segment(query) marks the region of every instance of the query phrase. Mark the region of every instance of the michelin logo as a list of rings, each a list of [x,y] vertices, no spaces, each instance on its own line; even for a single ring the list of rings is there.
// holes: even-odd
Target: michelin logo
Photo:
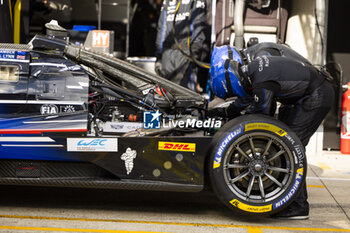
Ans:
[[[282,199],[277,202],[273,204],[273,209],[279,208],[280,207],[288,202],[297,191],[301,183],[303,175],[303,168],[301,168],[297,170],[297,172],[296,176],[295,181],[292,188],[287,195],[285,195]]]
[[[221,143],[217,151],[215,156],[214,161],[213,167],[216,168],[220,167],[221,159],[222,159],[222,155],[225,150],[227,146],[237,135],[241,134],[243,130],[242,128],[238,128],[226,136],[226,137]]]
[[[121,155],[121,159],[125,161],[125,165],[127,173],[127,175],[129,175],[133,169],[134,165],[134,159],[136,158],[137,154],[136,150],[132,150],[132,149],[128,147],[125,152]]]

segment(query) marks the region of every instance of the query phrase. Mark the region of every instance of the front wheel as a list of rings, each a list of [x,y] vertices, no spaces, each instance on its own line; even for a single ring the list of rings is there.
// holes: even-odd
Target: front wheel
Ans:
[[[214,145],[209,162],[209,175],[212,186],[218,198],[226,205],[230,208],[241,213],[263,215],[275,213],[283,209],[291,203],[296,197],[305,179],[307,166],[303,147],[297,136],[284,124],[270,117],[262,115],[246,115],[230,121],[214,136]]]

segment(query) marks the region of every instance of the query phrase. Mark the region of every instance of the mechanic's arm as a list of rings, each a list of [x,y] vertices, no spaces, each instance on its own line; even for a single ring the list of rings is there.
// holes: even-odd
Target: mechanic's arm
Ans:
[[[156,45],[156,49],[155,54],[158,60],[160,58],[163,51],[163,44],[167,33],[166,26],[166,16],[167,14],[166,1],[163,1],[162,7],[161,8],[160,15],[158,21],[157,28]]]
[[[163,1],[163,4],[161,8],[160,15],[158,21],[157,27],[156,46],[155,57],[156,55],[155,71],[157,75],[163,76],[162,68],[162,64],[161,59],[163,51],[163,44],[165,39],[166,33],[167,35],[166,28],[166,18],[167,12],[166,5],[166,1]]]
[[[252,99],[250,98],[237,98],[235,102],[234,102],[225,109],[226,116],[231,119],[232,119],[241,115],[241,111],[247,107],[248,106],[252,104]]]
[[[252,102],[251,98],[241,99],[243,98],[238,98],[226,108],[214,108],[208,111],[207,116],[210,117],[217,117],[228,118],[232,119],[241,115],[241,111],[252,103]]]
[[[281,88],[279,84],[273,81],[268,81],[261,83],[253,84],[253,88],[252,92],[253,96],[253,103],[252,108],[246,113],[258,113],[268,115],[274,115],[275,109],[276,109],[275,105],[276,103],[274,98],[276,94],[280,91]]]

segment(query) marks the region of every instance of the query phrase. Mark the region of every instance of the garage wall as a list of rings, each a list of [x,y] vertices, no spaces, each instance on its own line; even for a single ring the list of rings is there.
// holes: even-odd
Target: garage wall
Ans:
[[[314,11],[316,4],[315,0],[310,1],[300,0],[293,0],[291,6],[290,17],[287,24],[286,41],[292,48],[312,62],[313,56],[314,45],[315,35],[315,22]]]

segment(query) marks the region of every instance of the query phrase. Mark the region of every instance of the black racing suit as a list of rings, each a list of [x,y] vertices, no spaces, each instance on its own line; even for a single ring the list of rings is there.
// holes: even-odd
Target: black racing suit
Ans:
[[[196,59],[201,60],[205,54],[205,50],[208,50],[208,45],[205,49],[205,42],[207,38],[208,28],[206,21],[206,5],[205,0],[183,0],[178,10],[175,22],[176,36],[173,32],[174,13],[179,1],[180,0],[164,0],[162,6],[157,28],[156,51],[157,62],[161,62],[161,69],[159,73],[162,76],[176,83],[194,90],[197,84],[197,67],[183,56],[183,54],[178,50],[174,40],[174,35],[176,37],[185,53],[189,55],[188,42],[188,35],[190,39],[191,49]]]
[[[326,79],[322,73],[309,64],[288,57],[268,56],[265,55],[256,57],[247,65],[242,67],[242,72],[250,78],[252,85],[252,97],[249,101],[240,99],[227,108],[228,115],[234,115],[248,105],[252,105],[247,110],[248,113],[259,113],[269,115],[274,115],[276,100],[282,104],[279,110],[279,120],[288,125],[296,134],[300,139],[304,147],[308,144],[310,138],[315,132],[329,111],[333,103],[334,93],[332,86]],[[304,185],[299,196],[296,199],[297,208],[308,209],[307,194],[306,185]]]
[[[291,48],[284,44],[280,44],[269,42],[262,42],[264,43],[259,43],[242,50],[241,54],[244,62],[249,64],[251,61],[255,60],[256,57],[264,55],[271,56],[281,56],[291,58],[298,61],[302,62],[306,64],[311,65],[311,64],[308,60]]]

